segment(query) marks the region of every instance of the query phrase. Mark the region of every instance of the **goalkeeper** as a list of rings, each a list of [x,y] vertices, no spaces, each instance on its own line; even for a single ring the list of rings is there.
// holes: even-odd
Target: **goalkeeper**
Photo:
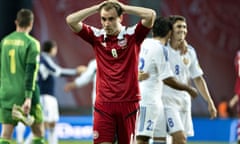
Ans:
[[[0,101],[0,121],[2,125],[2,128],[0,140],[0,144],[8,144],[12,143],[11,141],[14,128],[19,121],[21,121],[27,125],[31,126],[32,130],[34,134],[34,138],[31,144],[44,144],[44,140],[43,138],[44,134],[43,125],[42,110],[39,103],[39,90],[36,84],[36,79],[38,68],[40,49],[39,41],[33,37],[29,35],[30,31],[31,31],[33,26],[34,16],[31,10],[27,9],[22,9],[17,13],[17,17],[15,21],[16,26],[16,30],[8,35],[1,41],[0,46]],[[30,113],[33,117],[29,116]],[[33,116],[35,119],[34,121]]]

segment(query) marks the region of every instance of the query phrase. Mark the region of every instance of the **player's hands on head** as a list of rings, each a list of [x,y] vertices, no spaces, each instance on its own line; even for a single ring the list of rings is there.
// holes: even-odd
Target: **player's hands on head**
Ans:
[[[115,3],[117,3],[119,6],[120,4],[120,6],[124,12],[124,7],[125,5],[117,0],[106,0],[98,4],[98,11],[100,11],[100,7],[106,3],[110,2]]]
[[[125,4],[122,3],[117,0],[108,0],[111,1],[118,4],[118,6],[119,4],[123,12],[125,11]]]

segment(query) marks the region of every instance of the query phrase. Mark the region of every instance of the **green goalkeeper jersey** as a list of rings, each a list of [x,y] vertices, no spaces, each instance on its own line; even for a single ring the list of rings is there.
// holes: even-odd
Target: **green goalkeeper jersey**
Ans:
[[[0,66],[1,64],[0,71],[0,106],[4,108],[12,108],[13,104],[23,105],[25,98],[40,97],[35,95],[39,94],[35,90],[37,89],[37,85],[36,80],[38,70],[39,62],[40,46],[39,41],[34,38],[27,33],[19,32],[13,32],[7,36],[1,41],[0,48]]]

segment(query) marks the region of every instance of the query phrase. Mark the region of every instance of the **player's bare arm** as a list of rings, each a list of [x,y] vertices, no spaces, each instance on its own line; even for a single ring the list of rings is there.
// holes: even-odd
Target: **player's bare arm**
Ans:
[[[203,77],[201,76],[196,78],[195,77],[194,82],[195,84],[200,93],[207,102],[208,104],[208,108],[210,115],[211,118],[215,118],[217,115],[217,111],[213,101],[208,90],[207,85]]]
[[[26,98],[23,105],[22,104],[22,108],[24,112],[26,115],[29,114],[31,107],[31,100],[32,102],[31,98]]]
[[[64,87],[64,91],[67,92],[69,92],[77,88],[77,86],[75,82],[74,81],[67,83]]]
[[[196,98],[198,94],[198,91],[193,87],[180,82],[175,78],[173,77],[169,77],[163,80],[164,84],[168,85],[168,86],[177,90],[183,90],[189,93],[192,98]]]
[[[230,99],[229,104],[230,108],[233,108],[234,106],[238,101],[238,95],[236,94]]]
[[[144,26],[150,28],[153,26],[154,21],[156,17],[156,12],[154,10],[147,8],[135,6],[126,5],[116,0],[110,0],[111,2],[115,2],[119,4],[123,10],[124,13],[135,15],[141,17],[142,20],[141,21]]]
[[[149,73],[143,72],[144,71],[139,71],[138,74],[138,80],[141,81],[145,80],[149,78]]]
[[[81,31],[82,27],[82,21],[88,17],[100,11],[99,10],[99,9],[101,6],[102,5],[108,1],[105,1],[101,3],[100,4],[94,5],[90,7],[80,10],[71,14],[66,17],[66,21],[67,23],[74,32],[78,32]]]
[[[87,67],[84,65],[80,65],[76,68],[78,75],[80,75],[87,70]]]

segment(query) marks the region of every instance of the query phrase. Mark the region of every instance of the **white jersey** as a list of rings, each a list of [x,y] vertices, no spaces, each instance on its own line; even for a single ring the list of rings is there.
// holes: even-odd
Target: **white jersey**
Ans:
[[[173,76],[173,74],[171,71],[170,66],[168,60],[168,52],[164,45],[161,44],[160,41],[153,39],[145,39],[141,46],[140,58],[139,69],[144,72],[149,73],[150,77],[146,80],[141,81],[140,84],[140,89],[142,98],[141,103],[148,104],[156,104],[160,101],[161,101],[162,90],[162,86],[163,84],[162,80],[171,76]]]
[[[150,77],[147,79],[140,82],[140,90],[142,98],[140,102],[140,116],[138,124],[138,128],[137,135],[142,135],[152,137],[164,137],[167,135],[166,130],[166,125],[162,124],[166,122],[164,114],[164,110],[161,98],[162,93],[163,79],[173,76],[173,73],[171,72],[170,65],[168,61],[168,53],[166,47],[162,44],[161,44],[159,40],[151,39],[145,39],[141,46],[140,58],[139,69],[144,72],[148,73]]]
[[[170,44],[168,44],[169,60],[172,72],[173,72],[175,77],[180,81],[183,83],[188,84],[190,79],[193,79],[204,74],[200,66],[194,49],[192,46],[188,45],[188,51],[186,54],[182,55],[179,53],[181,52],[170,47]],[[163,94],[162,98],[165,105],[165,107],[174,107],[180,110],[188,111],[191,110],[191,98],[189,94],[185,91],[181,91],[173,89],[166,85],[164,85],[163,88]]]
[[[96,74],[97,66],[96,59],[91,60],[88,64],[87,69],[84,73],[83,73],[77,78],[75,80],[75,84],[79,87],[81,87],[89,83],[89,82],[93,82],[92,98],[92,104],[96,103],[95,102],[96,94]]]

